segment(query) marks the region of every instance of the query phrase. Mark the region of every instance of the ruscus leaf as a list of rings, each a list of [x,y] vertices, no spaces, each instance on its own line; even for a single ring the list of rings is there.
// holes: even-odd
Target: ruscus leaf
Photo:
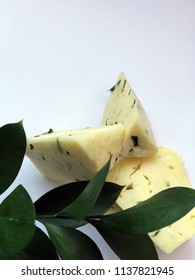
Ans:
[[[160,192],[157,194],[133,207],[127,209],[123,211],[113,214],[96,217],[97,221],[99,219],[107,225],[113,228],[118,231],[126,233],[148,233],[159,229],[169,225],[183,217],[186,214],[195,206],[195,190],[190,188],[184,187],[174,187]]]
[[[99,249],[92,239],[91,239],[86,235],[78,230],[77,229],[54,225],[48,223],[44,223],[45,226],[48,231],[49,235],[57,250],[62,259],[67,260],[100,260],[103,258]]]
[[[71,203],[83,192],[89,181],[78,181],[80,182],[75,182],[60,186],[56,188],[49,191],[42,196],[34,203],[37,215],[38,218],[42,217],[51,216],[55,217],[60,211],[66,207]],[[113,205],[121,191],[122,187],[116,184],[109,182],[105,182],[98,198],[95,204],[89,213],[89,215],[94,215],[103,214]],[[59,214],[58,217],[59,219]]]
[[[105,183],[99,196],[95,204],[91,210],[91,211],[87,214],[91,216],[96,215],[101,215],[103,214],[111,208],[116,201],[118,197],[122,190],[123,186],[118,185],[114,183],[109,182],[105,182]]]
[[[60,259],[53,244],[46,234],[40,229],[37,226],[36,229],[34,236],[24,249],[17,253],[13,255],[3,256],[0,255],[0,259],[3,260],[56,260]]]
[[[76,220],[65,217],[61,216],[63,217],[50,216],[46,215],[47,216],[40,216],[38,217],[38,221],[42,223],[42,224],[49,223],[54,225],[68,227],[73,228],[77,228],[85,225],[86,223],[87,225],[87,221],[83,220]]]
[[[108,226],[100,221],[92,223],[107,243],[120,259],[125,260],[157,260],[158,256],[154,245],[148,234],[128,234],[119,232]]]
[[[0,205],[0,255],[4,256],[5,255],[9,255],[17,253],[24,248],[25,248],[32,238],[34,234],[35,230],[35,211],[33,203],[29,195],[22,185],[19,185],[12,193],[8,195]]]
[[[85,218],[89,213],[94,206],[103,187],[109,170],[110,165],[111,157],[110,158],[106,164],[97,172],[89,182],[83,191],[73,202],[57,214],[62,215],[67,215],[71,218],[78,220],[81,220]]]
[[[25,153],[26,147],[26,136],[24,131],[22,122],[18,122],[20,123],[16,123],[8,124],[4,126],[0,127],[0,194],[1,194],[12,184],[16,177],[21,167]]]
[[[85,188],[89,181],[80,181],[78,182],[74,182],[63,185],[55,188],[47,192],[43,195],[34,203],[36,211],[37,216],[50,215],[55,215],[70,204],[71,203],[80,195]]]

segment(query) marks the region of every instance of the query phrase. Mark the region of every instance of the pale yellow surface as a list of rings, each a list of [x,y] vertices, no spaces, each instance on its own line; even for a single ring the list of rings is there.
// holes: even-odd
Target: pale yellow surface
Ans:
[[[171,149],[166,147],[160,147],[158,150],[157,156],[163,161],[176,176],[180,181],[182,185],[187,186],[189,185],[190,186],[191,184],[188,177],[185,172],[184,167],[184,163],[182,158],[178,153]]]
[[[117,200],[117,204],[123,209],[126,209],[135,205],[161,191],[176,186],[180,186],[191,187],[190,182],[186,174],[182,158],[174,151],[168,148],[161,147],[155,155],[149,158],[137,159],[139,158],[125,158],[120,160],[111,171],[107,179],[108,180],[125,186]],[[155,244],[161,248],[164,252],[169,253],[171,252],[195,234],[195,208],[184,217],[171,225],[149,234],[151,237]]]
[[[29,137],[27,140],[27,147],[26,154],[43,175],[48,178],[66,183],[79,180],[89,180],[108,160],[111,153],[112,157],[111,166],[112,167],[121,150],[121,146],[124,130],[122,125],[118,124],[119,125],[108,126],[110,127],[104,126],[93,128],[88,128],[76,130],[70,130],[57,132],[41,135],[37,137]]]
[[[106,106],[104,110],[103,115],[102,123],[105,125],[112,125],[118,123],[122,124],[124,127],[124,136],[121,153],[121,156],[126,157],[126,156],[139,157],[145,157],[153,155],[157,150],[156,144],[150,124],[150,123],[141,103],[135,94],[133,90],[129,84],[123,72],[122,72],[118,78],[115,85],[110,91],[110,97]],[[136,141],[133,141],[133,137],[135,139],[136,136]]]

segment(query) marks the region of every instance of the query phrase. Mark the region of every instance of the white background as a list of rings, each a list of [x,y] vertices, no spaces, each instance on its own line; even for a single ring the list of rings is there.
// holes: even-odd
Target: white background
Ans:
[[[103,111],[109,96],[108,90],[115,82],[122,69],[127,78],[143,105],[150,119],[158,146],[162,145],[173,148],[184,158],[186,170],[194,187],[195,185],[195,159],[194,155],[195,123],[195,20],[195,1],[191,0],[73,0],[0,0],[0,126],[10,122],[16,122],[23,119],[27,136],[39,134],[47,131],[50,127],[54,130],[61,129],[86,127],[100,124]],[[26,157],[21,170],[13,187],[20,183],[25,186],[34,200],[38,198],[41,194],[52,188],[57,183],[45,180]],[[167,256],[158,249],[160,259],[195,259],[195,237]],[[111,259],[115,257],[99,236],[90,228],[83,229],[97,240],[98,244],[103,251],[105,259]]]

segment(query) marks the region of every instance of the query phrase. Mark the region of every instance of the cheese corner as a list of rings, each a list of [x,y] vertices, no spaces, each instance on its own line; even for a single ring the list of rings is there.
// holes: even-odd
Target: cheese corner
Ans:
[[[147,157],[152,155],[157,152],[157,148],[152,129],[148,118],[139,99],[138,99],[133,90],[129,84],[123,72],[121,72],[114,86],[110,90],[110,97],[105,108],[103,113],[102,124],[107,126],[120,123],[124,126],[124,135],[121,152],[121,157]]]

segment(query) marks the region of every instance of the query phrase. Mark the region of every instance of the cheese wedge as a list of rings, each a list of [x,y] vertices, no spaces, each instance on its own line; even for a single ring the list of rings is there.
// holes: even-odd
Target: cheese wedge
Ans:
[[[124,158],[117,162],[113,169],[110,172],[107,180],[125,186],[117,200],[117,203],[121,209],[126,209],[135,205],[147,199],[157,193],[163,190],[176,186],[180,186],[191,187],[190,182],[185,172],[183,162],[180,156],[175,152],[170,149],[161,147],[153,157],[138,159],[140,158]],[[170,253],[183,243],[195,235],[195,207],[189,213],[173,224],[156,231],[149,234],[154,243],[166,253]]]
[[[151,127],[147,116],[139,100],[135,94],[133,90],[129,84],[123,72],[122,72],[118,78],[115,85],[110,89],[110,97],[103,113],[103,119],[102,121],[103,125],[111,125],[121,123],[124,127],[124,137],[121,152],[121,156],[125,157],[129,156],[136,157],[147,157],[152,155],[157,152],[157,148]]]
[[[67,183],[80,180],[90,180],[95,173],[108,161],[110,154],[112,155],[111,166],[112,167],[120,153],[122,140],[123,139],[124,129],[122,125],[118,124],[113,126],[104,126],[93,128],[89,128],[72,130],[68,130],[55,132],[51,131],[48,133],[33,137],[27,138],[27,145],[26,154],[44,176],[50,179],[60,181],[63,183]]]

